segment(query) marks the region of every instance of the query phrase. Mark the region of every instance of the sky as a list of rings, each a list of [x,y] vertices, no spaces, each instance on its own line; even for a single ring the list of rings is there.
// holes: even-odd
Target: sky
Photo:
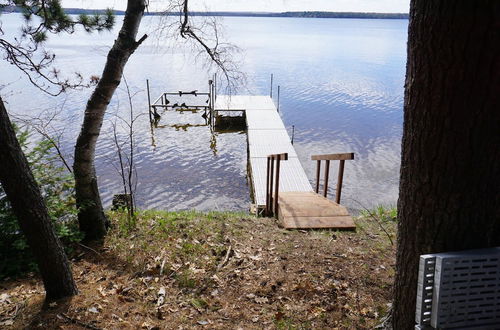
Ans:
[[[348,12],[373,12],[396,13],[407,13],[409,10],[409,0],[190,0],[189,3],[190,10],[197,11],[207,10],[212,11],[245,11],[274,12],[297,11],[325,11]],[[62,0],[63,6],[67,8],[95,8],[99,9],[109,7],[119,10],[126,7],[126,0]],[[163,0],[150,0],[150,11],[161,10],[161,5],[167,1]]]

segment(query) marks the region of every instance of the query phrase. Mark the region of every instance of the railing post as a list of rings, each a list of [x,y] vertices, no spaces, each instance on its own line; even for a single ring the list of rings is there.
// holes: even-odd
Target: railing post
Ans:
[[[338,178],[337,182],[336,201],[337,204],[340,204],[341,193],[342,187],[343,178],[344,166],[345,160],[340,160],[339,167]]]
[[[270,195],[271,188],[270,187],[270,175],[272,175],[270,172],[270,165],[271,159],[268,155],[267,159],[266,186],[266,208],[265,210],[266,216],[269,215]]]
[[[275,156],[271,155],[270,160],[270,190],[269,205],[269,209],[270,215],[273,211],[273,207],[272,207],[274,199],[273,198],[273,190],[274,172],[274,157]]]
[[[274,213],[275,217],[278,217],[279,188],[280,164],[282,160],[288,160],[288,156],[287,152],[282,154],[273,154],[267,156],[267,166],[266,189],[266,215],[269,216]],[[276,159],[276,175],[274,172],[274,162]],[[276,179],[273,178],[276,176]],[[273,182],[275,179],[275,183]]]
[[[316,187],[315,192],[318,193],[319,191],[320,174],[321,164],[321,160],[317,160],[316,175]]]
[[[327,197],[329,176],[330,160],[340,160],[339,167],[336,194],[336,203],[340,204],[341,195],[343,179],[344,168],[345,164],[345,160],[354,160],[354,153],[338,153],[336,154],[311,155],[311,160],[317,160],[316,181],[316,193],[320,192],[319,191],[319,182],[321,161],[324,160],[326,161],[324,184],[324,189],[323,194],[325,198]]]
[[[278,210],[279,190],[279,183],[280,171],[280,167],[281,155],[277,155],[276,174],[276,178],[275,187],[274,212],[275,218],[278,218]]]
[[[330,160],[326,160],[325,171],[324,189],[324,194],[323,192],[324,197],[327,197],[327,193],[328,187],[329,176]]]

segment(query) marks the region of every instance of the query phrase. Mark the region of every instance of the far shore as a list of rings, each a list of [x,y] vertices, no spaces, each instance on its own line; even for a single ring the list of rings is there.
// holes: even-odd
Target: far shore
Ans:
[[[196,11],[192,11],[190,15],[197,16],[215,16],[238,17],[281,17],[314,18],[342,18],[373,19],[408,19],[408,13],[385,13],[363,12],[336,12],[314,11],[292,12],[238,12],[216,11],[204,12]],[[69,14],[74,14],[78,15],[83,14],[92,15],[105,13],[107,9],[93,9],[71,8],[65,8],[65,12]],[[180,14],[177,12],[146,12],[145,16],[156,16],[163,15],[176,16]],[[11,6],[4,8],[3,13],[19,12],[17,8]],[[126,11],[120,10],[113,10],[114,15],[124,15]]]

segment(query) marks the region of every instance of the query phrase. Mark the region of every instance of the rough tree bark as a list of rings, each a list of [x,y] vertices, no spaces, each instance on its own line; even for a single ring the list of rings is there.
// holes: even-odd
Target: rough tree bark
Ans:
[[[125,65],[132,54],[147,36],[143,36],[140,40],[136,41],[138,30],[145,8],[145,0],[128,0],[124,21],[118,36],[108,54],[106,63],[101,78],[98,83],[86,106],[83,125],[75,147],[74,170],[77,204],[79,208],[78,218],[81,231],[85,233],[85,240],[97,240],[103,238],[106,233],[107,219],[104,213],[99,193],[94,165],[94,160],[96,144],[103,121],[105,111],[116,89],[120,83]]]
[[[410,10],[407,73],[405,94],[400,191],[398,205],[399,229],[393,319],[393,329],[414,329],[418,263],[420,254],[500,246],[500,194],[500,154],[497,149],[500,144],[500,74],[500,2],[495,0],[457,1],[435,0],[412,0]]]
[[[29,167],[27,160],[21,149],[10,121],[2,99],[0,97],[0,181],[30,247],[37,262],[46,292],[47,301],[75,295],[77,291],[68,260],[61,244],[54,231],[43,199],[38,186]]]

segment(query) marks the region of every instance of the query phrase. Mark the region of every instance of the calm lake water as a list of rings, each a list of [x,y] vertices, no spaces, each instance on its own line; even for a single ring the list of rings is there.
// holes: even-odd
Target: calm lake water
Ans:
[[[224,18],[223,22],[227,39],[241,48],[244,59],[242,69],[247,75],[247,82],[238,94],[269,95],[270,73],[274,74],[275,85],[281,85],[280,113],[287,128],[295,127],[294,145],[311,183],[315,176],[315,162],[310,160],[311,154],[355,152],[355,160],[346,162],[342,202],[354,210],[381,204],[393,205],[397,202],[402,126],[402,115],[407,33],[407,20],[334,19],[268,18]],[[147,115],[146,79],[150,80],[152,97],[156,98],[162,91],[193,90],[206,91],[209,74],[203,63],[195,60],[195,56],[181,46],[168,44],[153,32],[159,28],[159,18],[145,17],[142,31],[152,35],[131,58],[126,67],[125,76],[132,92],[135,114],[143,113],[136,123],[138,187],[137,200],[140,208],[220,210],[247,210],[250,202],[247,174],[246,132],[212,134],[199,113],[168,113],[160,123],[163,127],[151,131]],[[2,61],[0,65],[2,91],[12,115],[36,116],[58,111],[60,115],[51,123],[55,129],[63,131],[62,142],[64,152],[71,158],[86,102],[92,90],[72,91],[56,98],[45,95],[33,88],[19,72]],[[107,52],[117,31],[97,34],[78,33],[50,38],[47,47],[57,54],[57,66],[63,73],[80,72],[86,77],[101,74]],[[96,164],[100,188],[105,204],[109,206],[113,194],[121,192],[120,178],[115,169],[117,159],[110,128],[117,115],[127,116],[129,110],[127,96],[122,84],[109,107],[97,150]],[[1,16],[4,32],[13,33],[19,26],[20,16],[10,14]],[[330,196],[334,196],[337,163],[332,163]],[[127,138],[123,129],[119,138]]]

